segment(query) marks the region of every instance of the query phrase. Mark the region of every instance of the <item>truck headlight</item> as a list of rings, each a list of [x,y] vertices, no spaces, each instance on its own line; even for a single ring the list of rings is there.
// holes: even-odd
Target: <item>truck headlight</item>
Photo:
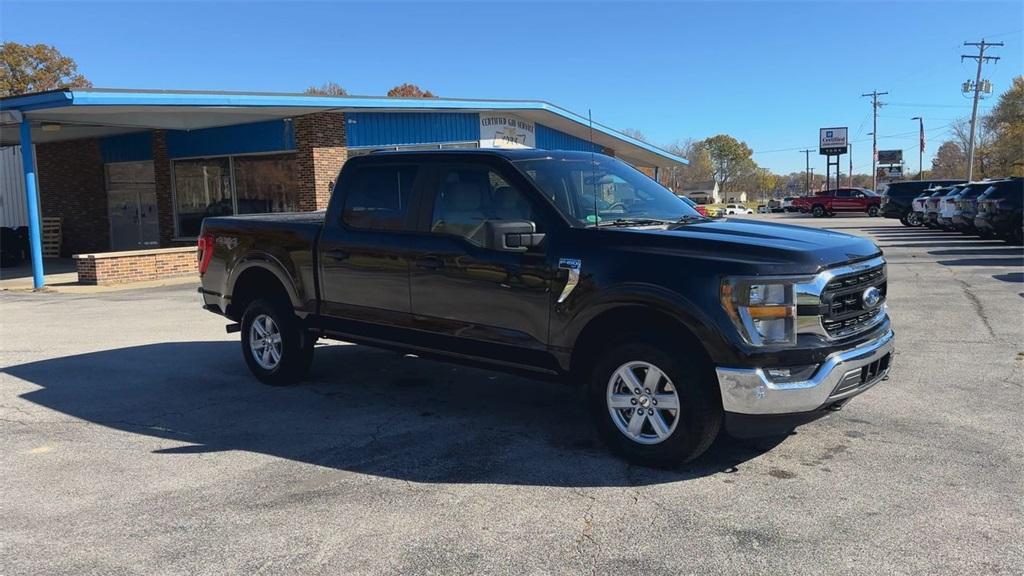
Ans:
[[[745,340],[752,345],[759,346],[794,344],[796,340],[796,303],[794,291],[795,281],[765,280],[754,278],[734,278],[723,281],[721,285],[721,304]]]

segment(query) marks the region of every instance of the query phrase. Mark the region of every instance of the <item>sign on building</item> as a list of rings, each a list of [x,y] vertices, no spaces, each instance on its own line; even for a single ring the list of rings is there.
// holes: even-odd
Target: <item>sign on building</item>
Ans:
[[[511,114],[497,113],[480,113],[480,147],[485,148],[536,148],[535,124]]]
[[[848,150],[848,127],[834,127],[832,128],[821,128],[819,131],[819,154],[824,155],[839,155],[846,154]]]
[[[878,150],[878,164],[901,164],[903,161],[903,150]]]

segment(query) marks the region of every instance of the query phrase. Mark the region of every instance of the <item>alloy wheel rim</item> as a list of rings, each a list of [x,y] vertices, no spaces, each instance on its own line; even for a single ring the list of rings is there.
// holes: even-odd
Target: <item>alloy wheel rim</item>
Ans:
[[[280,331],[275,321],[267,314],[260,314],[252,322],[249,332],[249,343],[251,352],[254,359],[260,367],[268,371],[273,370],[279,365],[282,354],[282,339]]]
[[[606,395],[606,404],[613,422],[622,434],[636,443],[650,445],[661,443],[670,437],[678,425],[680,400],[675,386],[665,372],[649,362],[641,361],[632,361],[624,364],[614,371],[609,379]]]

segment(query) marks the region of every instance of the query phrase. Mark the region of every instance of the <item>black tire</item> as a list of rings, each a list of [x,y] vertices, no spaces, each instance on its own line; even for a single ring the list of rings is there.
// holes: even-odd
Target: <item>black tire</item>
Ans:
[[[706,361],[695,356],[670,352],[661,346],[624,338],[619,344],[611,346],[601,353],[587,384],[588,403],[600,435],[615,453],[632,462],[648,466],[671,467],[695,459],[707,450],[719,433],[723,416],[720,398],[713,370]],[[635,441],[618,428],[608,404],[608,394],[612,379],[619,369],[630,362],[645,362],[657,367],[667,377],[662,386],[670,380],[678,397],[679,408],[674,419],[674,427],[666,438],[655,444],[646,444]],[[653,434],[653,422],[648,419],[644,425]],[[664,415],[672,415],[659,409],[656,413],[666,422]]]
[[[276,386],[292,385],[302,380],[308,373],[314,354],[315,335],[303,327],[287,303],[279,303],[268,300],[259,299],[250,302],[243,315],[241,325],[241,344],[243,357],[254,376],[265,384]],[[272,366],[268,367],[261,364],[254,351],[253,339],[258,338],[259,328],[254,329],[253,325],[256,320],[261,320],[260,327],[264,326],[265,318],[270,318],[280,337],[279,360]]]
[[[879,209],[878,206],[870,206],[868,209],[867,213],[869,217],[877,217],[879,213]]]
[[[812,215],[815,217],[824,217],[827,213],[822,205],[814,205],[811,210]]]

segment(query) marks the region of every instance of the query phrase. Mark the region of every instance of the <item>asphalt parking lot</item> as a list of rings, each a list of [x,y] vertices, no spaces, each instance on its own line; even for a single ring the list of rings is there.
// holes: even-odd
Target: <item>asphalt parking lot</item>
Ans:
[[[1020,431],[1024,388],[1024,253],[1020,247],[943,232],[909,228],[884,218],[756,216],[869,236],[883,247],[889,262],[889,300],[898,338],[892,377],[837,412],[784,438],[749,442],[720,440],[703,459],[672,472],[631,466],[609,455],[597,441],[576,393],[569,388],[347,345],[320,347],[311,382],[282,390],[259,385],[248,375],[234,335],[224,334],[224,321],[201,310],[193,286],[81,295],[19,292],[0,293],[0,574],[306,573],[317,574],[690,574],[810,573],[831,574],[1019,574],[1024,568],[1024,442]]]

